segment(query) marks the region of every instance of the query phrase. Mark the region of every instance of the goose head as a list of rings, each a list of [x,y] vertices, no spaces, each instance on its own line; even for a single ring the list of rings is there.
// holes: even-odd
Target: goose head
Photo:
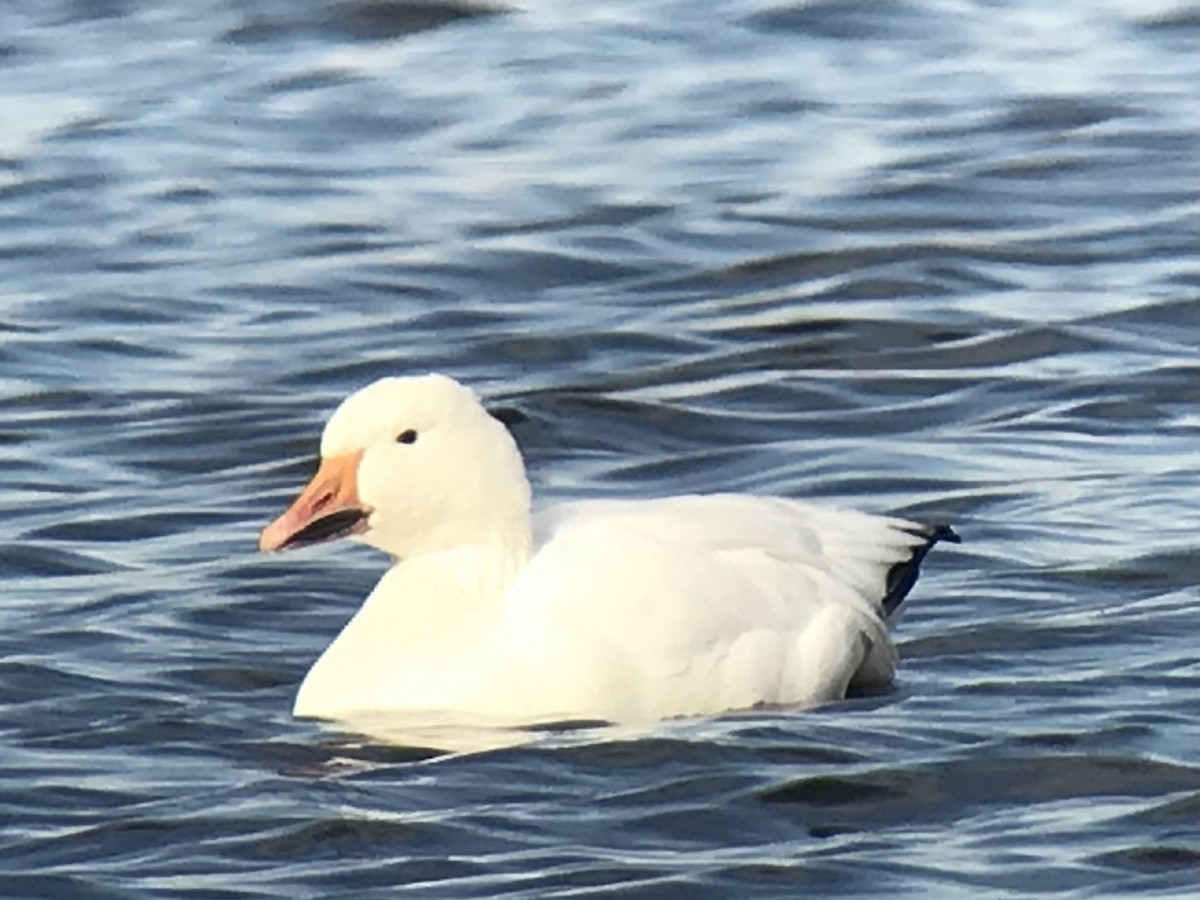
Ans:
[[[351,536],[401,559],[470,544],[502,542],[529,545],[530,491],[520,453],[506,428],[486,411],[472,390],[445,376],[431,374],[422,376],[382,378],[347,397],[332,414],[321,436],[319,469],[289,508],[261,532],[259,546],[264,551],[282,550]]]

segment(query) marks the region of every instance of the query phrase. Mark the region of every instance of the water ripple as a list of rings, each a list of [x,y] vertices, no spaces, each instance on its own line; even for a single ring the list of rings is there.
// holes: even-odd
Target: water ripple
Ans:
[[[56,1],[2,12],[0,118],[0,419],[3,605],[0,609],[0,895],[7,897],[392,897],[397,889],[441,897],[1185,896],[1200,854],[1196,625],[1197,309],[1194,8],[1184,3],[1016,5],[1000,16],[987,4],[712,1],[698,7],[624,0],[589,5],[422,2],[129,4]],[[903,659],[896,688],[808,713],[766,709],[633,731],[585,721],[514,733],[443,723],[360,722],[338,729],[290,718],[295,686],[384,565],[365,548],[328,548],[282,560],[258,557],[254,535],[312,470],[321,420],[346,392],[379,375],[442,368],[474,383],[521,443],[541,498],[735,489],[828,499],[955,525],[966,540],[929,566],[898,634]]]

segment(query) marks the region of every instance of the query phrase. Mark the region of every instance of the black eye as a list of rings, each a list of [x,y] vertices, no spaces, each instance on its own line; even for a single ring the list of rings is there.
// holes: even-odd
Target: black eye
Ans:
[[[416,431],[412,429],[407,429],[399,434],[396,439],[396,443],[407,444],[414,444],[418,436]]]

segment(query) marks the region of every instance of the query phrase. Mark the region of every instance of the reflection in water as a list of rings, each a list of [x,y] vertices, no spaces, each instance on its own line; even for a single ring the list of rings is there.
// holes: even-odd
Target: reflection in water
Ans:
[[[655,731],[652,725],[618,725],[601,722],[530,723],[523,727],[508,720],[501,722],[477,716],[466,719],[460,714],[411,713],[375,713],[350,716],[327,722],[324,727],[337,735],[330,748],[355,756],[355,751],[368,748],[366,764],[375,762],[373,749],[381,746],[401,749],[406,753],[427,753],[431,756],[448,754],[463,755],[527,746],[547,748],[601,741],[632,739]]]

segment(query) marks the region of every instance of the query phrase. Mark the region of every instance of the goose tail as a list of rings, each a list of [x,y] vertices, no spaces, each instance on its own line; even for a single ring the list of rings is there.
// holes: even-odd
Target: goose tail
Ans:
[[[916,536],[923,538],[923,542],[914,547],[908,558],[894,564],[888,572],[886,582],[886,592],[882,602],[883,613],[890,619],[899,609],[918,579],[920,564],[931,549],[939,542],[961,543],[961,537],[948,525],[942,524],[915,531]]]

